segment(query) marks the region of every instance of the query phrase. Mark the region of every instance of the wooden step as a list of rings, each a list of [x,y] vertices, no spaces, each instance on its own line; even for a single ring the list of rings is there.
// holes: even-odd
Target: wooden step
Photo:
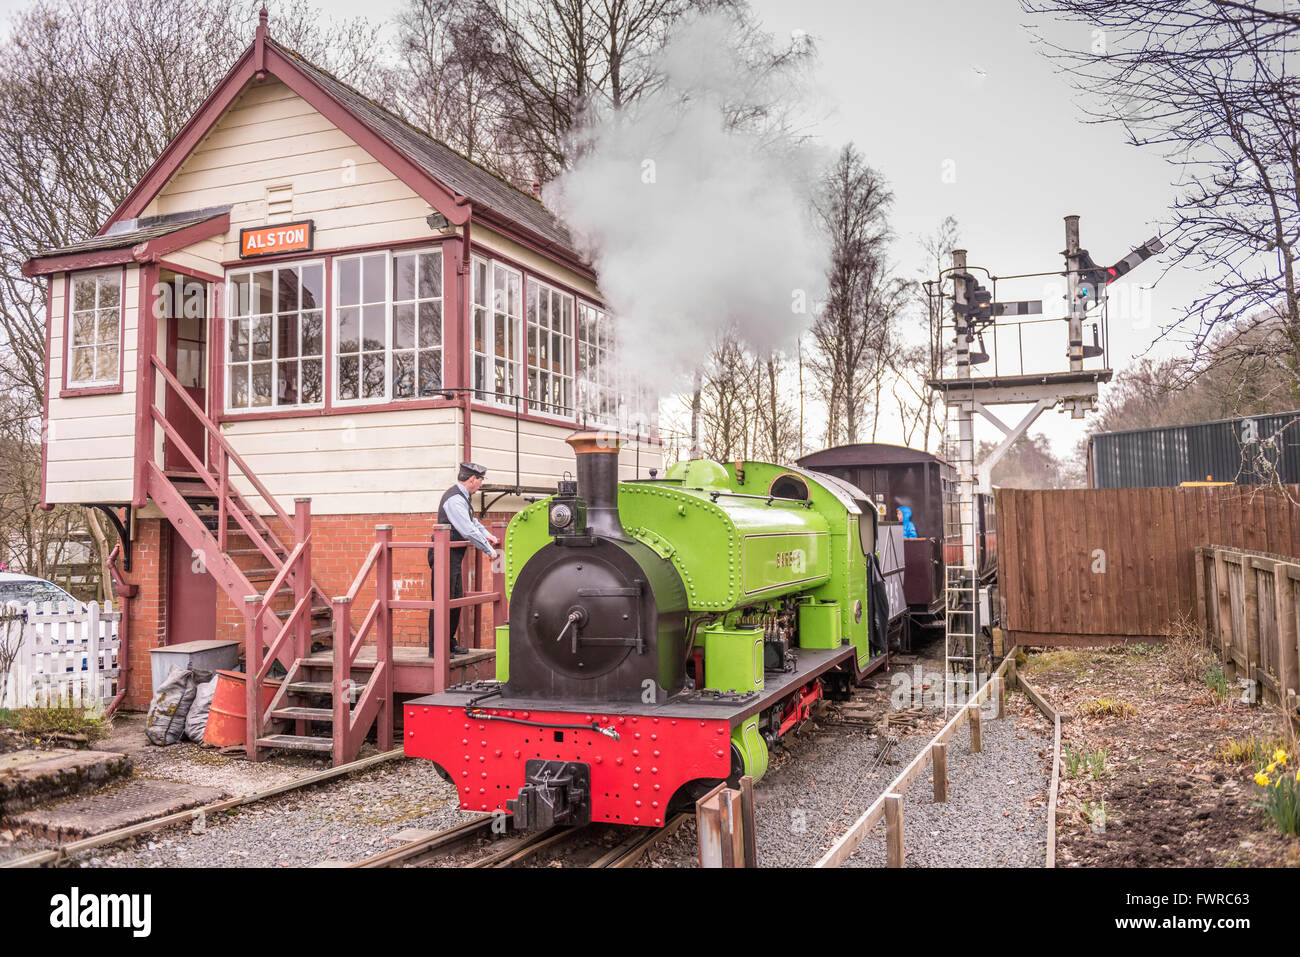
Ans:
[[[227,549],[226,554],[232,557],[262,556],[264,553],[261,549],[254,547],[249,548]],[[269,549],[279,555],[283,556],[287,554],[286,549],[268,544]]]
[[[301,665],[317,667],[333,667],[333,655],[323,654],[313,655],[298,659]],[[373,670],[378,663],[373,660],[357,660],[352,663],[353,670]]]
[[[331,614],[332,610],[329,606],[319,606],[313,605],[311,609],[311,617],[316,618]],[[293,608],[274,610],[275,616],[282,620],[286,620],[293,612]]]
[[[281,734],[258,738],[256,742],[258,747],[262,747],[319,752],[327,753],[333,751],[333,739],[326,737],[302,736]]]
[[[331,682],[296,681],[290,683],[287,687],[290,692],[302,694],[332,694],[333,686]]]
[[[333,713],[331,709],[325,708],[315,708],[295,706],[289,706],[277,709],[272,712],[272,717],[276,719],[295,720],[307,720],[333,723]]]

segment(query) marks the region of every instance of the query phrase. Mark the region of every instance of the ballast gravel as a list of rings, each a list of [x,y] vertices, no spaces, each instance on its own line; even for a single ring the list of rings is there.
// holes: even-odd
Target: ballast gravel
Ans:
[[[399,833],[412,828],[439,830],[475,816],[459,810],[455,788],[440,777],[431,762],[415,759],[398,759],[354,774],[210,817],[199,825],[169,829],[146,836],[132,848],[104,849],[81,866],[126,867],[294,867],[328,865],[361,860],[388,848]]]
[[[934,804],[931,778],[925,774],[903,794],[904,867],[1044,867],[1046,851],[1047,803],[1051,769],[1052,730],[1046,719],[1021,694],[1012,694],[1007,701],[1006,718],[983,722],[983,751],[975,754],[969,753],[969,731],[960,729],[948,747],[948,802]],[[876,867],[886,864],[886,836],[883,824],[874,828],[845,866]]]

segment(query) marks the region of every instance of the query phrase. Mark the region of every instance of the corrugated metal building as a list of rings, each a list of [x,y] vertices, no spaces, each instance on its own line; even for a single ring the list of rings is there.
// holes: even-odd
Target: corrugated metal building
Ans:
[[[1244,485],[1300,482],[1300,410],[1202,423],[1094,434],[1089,440],[1088,465],[1092,488],[1177,486],[1185,482],[1220,481]]]

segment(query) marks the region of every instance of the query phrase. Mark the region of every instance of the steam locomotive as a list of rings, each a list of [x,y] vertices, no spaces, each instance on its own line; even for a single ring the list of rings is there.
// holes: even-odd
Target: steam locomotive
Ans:
[[[888,626],[881,575],[874,564],[878,514],[857,488],[828,474],[764,463],[680,462],[661,478],[619,483],[617,435],[582,431],[568,439],[575,452],[577,480],[560,482],[556,495],[525,508],[510,522],[503,545],[510,623],[497,628],[497,681],[466,684],[404,704],[405,753],[432,760],[458,789],[462,809],[509,812],[520,829],[599,821],[662,827],[673,806],[693,799],[721,779],[764,776],[770,748],[806,721],[820,697],[847,698],[852,685],[884,662]]]

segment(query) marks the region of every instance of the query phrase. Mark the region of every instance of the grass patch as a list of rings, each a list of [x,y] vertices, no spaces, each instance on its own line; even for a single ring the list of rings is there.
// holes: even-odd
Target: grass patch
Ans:
[[[1017,664],[1021,669],[1030,672],[1071,671],[1093,663],[1095,651],[1088,650],[1060,648],[1046,651],[1041,651],[1029,656],[1023,665]]]
[[[1274,754],[1279,751],[1287,753],[1287,741],[1280,736],[1265,738],[1253,736],[1246,738],[1228,739],[1217,750],[1215,756],[1221,762],[1232,765],[1252,766],[1261,770],[1271,761]]]
[[[1135,716],[1137,712],[1136,706],[1125,700],[1106,697],[1099,697],[1082,702],[1079,706],[1080,714],[1086,717],[1100,718],[1105,717],[1114,717],[1125,719]]]
[[[39,739],[55,734],[84,735],[91,742],[101,739],[109,733],[108,725],[101,715],[77,708],[25,708],[7,712],[8,718],[0,718],[11,722],[7,725],[26,735]]]
[[[1161,643],[1140,642],[1125,646],[1125,653],[1130,657],[1140,660],[1149,660],[1161,656],[1165,650],[1165,645]]]
[[[1221,664],[1216,660],[1211,660],[1205,665],[1203,675],[1205,684],[1218,700],[1222,701],[1227,695],[1227,676]]]

